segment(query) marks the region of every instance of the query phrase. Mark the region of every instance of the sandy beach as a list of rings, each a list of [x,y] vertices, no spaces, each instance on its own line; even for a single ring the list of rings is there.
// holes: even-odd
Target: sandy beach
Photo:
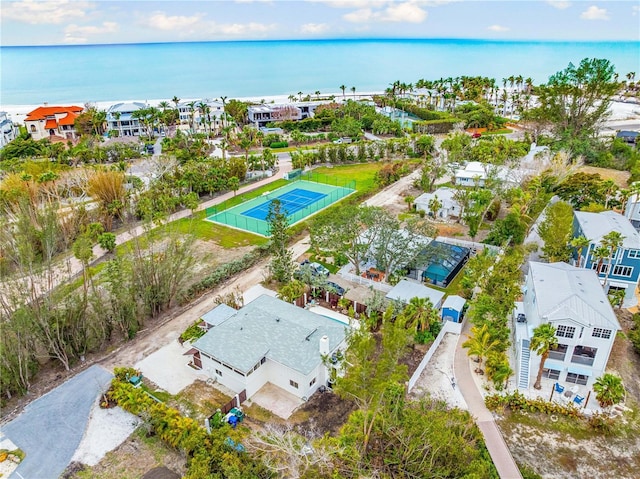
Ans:
[[[615,130],[623,128],[627,125],[632,129],[636,129],[640,120],[640,104],[627,102],[613,101],[610,111],[610,116],[604,124],[612,124],[607,130]],[[11,120],[15,123],[22,124],[27,114],[42,104],[26,104],[24,105],[0,105],[0,111],[6,112]],[[157,107],[161,102],[166,101],[173,107],[170,97],[165,99],[130,99],[93,102],[88,104],[102,110],[106,110],[114,104],[129,102],[138,102]],[[289,97],[284,95],[270,96],[239,97],[234,99],[258,104],[263,103],[272,103],[281,104],[290,102]],[[322,97],[335,96],[336,100],[353,98],[353,93],[336,92],[323,94]],[[355,96],[359,98],[385,94],[384,92],[376,91],[372,92],[357,92]],[[204,98],[183,98],[180,102],[201,101]],[[80,101],[68,104],[85,106],[85,102]],[[217,99],[213,97],[209,99]]]

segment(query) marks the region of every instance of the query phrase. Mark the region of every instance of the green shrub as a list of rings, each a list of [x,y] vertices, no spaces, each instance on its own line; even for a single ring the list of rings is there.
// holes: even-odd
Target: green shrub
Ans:
[[[271,148],[283,148],[288,147],[288,142],[284,141],[280,141],[276,142],[272,142],[269,146]]]
[[[182,342],[187,341],[191,341],[199,338],[203,336],[206,332],[204,329],[199,326],[202,321],[199,319],[193,323],[180,335],[180,339]]]

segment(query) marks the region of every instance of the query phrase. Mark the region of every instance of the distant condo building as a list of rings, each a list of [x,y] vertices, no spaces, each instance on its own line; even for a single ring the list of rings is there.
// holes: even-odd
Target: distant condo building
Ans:
[[[8,118],[8,114],[5,112],[0,112],[0,128],[1,132],[0,143],[0,149],[17,137],[19,131],[16,125]]]
[[[29,112],[24,121],[28,132],[34,140],[48,139],[53,140],[75,140],[78,136],[74,127],[75,120],[83,110],[83,107],[75,106],[50,106],[46,105]]]

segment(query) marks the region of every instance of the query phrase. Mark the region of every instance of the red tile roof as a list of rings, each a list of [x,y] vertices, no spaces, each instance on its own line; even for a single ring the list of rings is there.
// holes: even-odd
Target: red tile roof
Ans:
[[[56,114],[60,114],[67,113],[67,117],[65,119],[70,116],[74,119],[79,113],[83,111],[83,108],[78,106],[42,106],[44,107],[39,107],[29,113],[25,119],[25,121],[31,121],[44,120],[48,116],[52,116]],[[73,120],[72,122],[66,124],[73,124]]]
[[[48,130],[49,129],[57,129],[58,126],[55,120],[51,119],[46,121],[45,126],[44,128]]]

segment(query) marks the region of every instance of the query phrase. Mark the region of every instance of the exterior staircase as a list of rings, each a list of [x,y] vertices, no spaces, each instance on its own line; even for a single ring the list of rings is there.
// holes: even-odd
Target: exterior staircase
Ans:
[[[530,353],[530,341],[522,338],[521,343],[521,348],[520,363],[518,379],[518,389],[528,389],[529,385],[529,375]]]

